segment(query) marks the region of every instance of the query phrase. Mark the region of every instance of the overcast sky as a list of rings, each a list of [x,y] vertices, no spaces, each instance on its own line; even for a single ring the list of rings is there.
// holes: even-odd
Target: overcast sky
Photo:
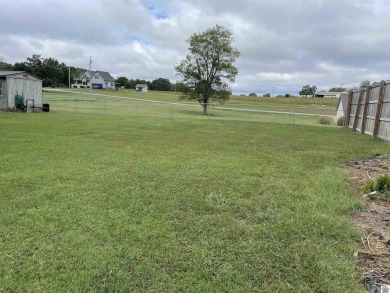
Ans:
[[[298,92],[306,83],[325,90],[342,85],[346,87],[356,86],[363,80],[378,81],[390,78],[390,0],[243,0],[239,1],[213,0],[71,0],[64,1],[52,0],[0,0],[2,8],[0,15],[0,55],[9,63],[21,62],[36,53],[45,58],[52,57],[70,66],[88,68],[90,55],[92,58],[92,70],[108,71],[115,77],[124,76],[128,78],[152,80],[160,77],[169,78],[172,83],[178,80],[174,68],[187,53],[187,40],[194,32],[201,32],[218,24],[231,30],[235,38],[235,46],[242,54],[235,64],[240,71],[232,88],[235,94],[254,92],[260,94],[274,91],[274,95]]]

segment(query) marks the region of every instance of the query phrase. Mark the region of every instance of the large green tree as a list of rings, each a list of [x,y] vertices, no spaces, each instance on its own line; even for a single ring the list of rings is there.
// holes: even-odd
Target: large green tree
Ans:
[[[238,73],[238,69],[233,65],[240,53],[236,48],[232,46],[234,39],[231,32],[222,26],[217,25],[200,33],[194,33],[187,41],[189,45],[189,55],[178,65],[174,67],[178,75],[182,77],[185,88],[181,99],[197,100],[203,107],[203,114],[208,115],[207,111],[210,101],[224,101],[228,99],[231,91],[229,86],[229,82],[234,82],[235,78]]]
[[[129,80],[126,77],[122,76],[123,77],[118,77],[115,82],[119,84],[121,86],[125,87],[127,84]]]
[[[369,87],[370,86],[370,82],[369,80],[365,80],[361,82],[359,86],[361,88],[359,89],[364,89]]]
[[[327,91],[332,92],[342,92],[347,91],[347,89],[342,87],[335,87],[331,88]]]
[[[151,82],[152,86],[152,89],[158,91],[170,91],[171,89],[171,84],[169,80],[170,79],[163,78],[160,78],[156,79]]]
[[[301,91],[298,93],[302,96],[305,95],[307,97],[309,95],[313,96],[313,98],[317,90],[317,87],[315,85],[311,86],[309,85],[305,85],[307,86],[303,86]]]
[[[8,71],[12,71],[13,69],[13,65],[6,62],[6,60],[4,58],[0,56],[0,70]]]
[[[25,71],[34,75],[42,79],[44,87],[51,86],[63,86],[68,84],[68,68],[65,63],[60,63],[57,59],[53,58],[42,58],[41,55],[33,54],[32,57],[28,57],[25,62],[17,63],[14,64],[14,70],[18,70]]]

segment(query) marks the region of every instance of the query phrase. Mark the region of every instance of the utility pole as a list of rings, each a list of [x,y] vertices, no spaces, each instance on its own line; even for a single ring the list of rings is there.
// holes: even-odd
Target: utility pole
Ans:
[[[91,68],[92,60],[90,55],[89,67],[89,71],[91,71]],[[90,82],[89,87],[89,93],[91,93],[91,91],[92,85],[90,81],[89,84]]]
[[[341,84],[340,92],[344,91],[343,90],[343,84]]]
[[[70,66],[68,66],[68,76],[69,88],[69,90],[71,86],[70,83]]]

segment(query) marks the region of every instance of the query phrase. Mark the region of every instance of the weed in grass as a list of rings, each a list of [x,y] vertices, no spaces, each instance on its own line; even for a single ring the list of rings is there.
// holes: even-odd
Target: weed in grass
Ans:
[[[340,116],[337,120],[337,121],[336,125],[339,126],[343,126],[344,124],[345,118],[343,115],[341,118]]]
[[[386,193],[390,192],[390,176],[387,174],[383,174],[385,175],[381,175],[376,179],[375,190],[377,190],[381,192]]]
[[[386,195],[388,201],[389,199],[390,201],[390,176],[387,174],[382,174],[384,175],[380,175],[374,180],[368,180],[364,186],[363,189],[365,193],[370,193],[376,191],[381,193],[382,194]]]
[[[328,125],[334,124],[333,123],[333,119],[330,117],[322,116],[321,118],[320,116],[319,123],[319,124]]]

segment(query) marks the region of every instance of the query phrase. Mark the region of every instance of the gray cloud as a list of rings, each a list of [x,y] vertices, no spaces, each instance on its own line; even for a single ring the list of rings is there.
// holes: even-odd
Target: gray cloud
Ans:
[[[237,93],[268,92],[274,88],[275,94],[296,93],[306,84],[315,84],[319,88],[325,89],[342,84],[355,87],[361,80],[373,80],[389,79],[389,63],[387,55],[390,44],[390,24],[387,20],[390,10],[390,4],[383,0],[277,0],[273,1],[261,0],[226,1],[216,0],[153,0],[99,0],[71,1],[37,0],[33,1],[13,0],[3,0],[3,6],[8,8],[2,12],[0,31],[0,55],[11,63],[24,61],[28,57],[36,53],[46,57],[53,57],[72,66],[87,67],[90,55],[93,59],[93,68],[108,71],[117,76],[132,78],[154,79],[163,76],[174,82],[177,78],[173,68],[186,54],[187,45],[185,41],[192,33],[202,31],[219,23],[232,31],[236,40],[235,45],[242,54],[236,65],[240,71],[232,90]]]

